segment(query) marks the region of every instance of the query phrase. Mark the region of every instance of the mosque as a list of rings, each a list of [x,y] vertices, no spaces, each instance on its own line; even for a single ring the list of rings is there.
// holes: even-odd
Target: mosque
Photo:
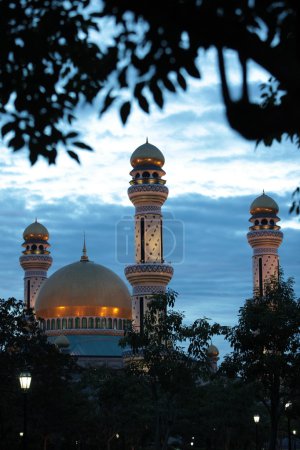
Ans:
[[[128,195],[135,208],[135,230],[134,234],[135,254],[135,262],[125,268],[125,275],[132,288],[131,296],[123,280],[108,268],[90,261],[87,252],[85,242],[80,260],[61,268],[48,278],[46,273],[53,263],[50,252],[49,233],[45,226],[36,221],[25,229],[23,235],[24,241],[22,245],[24,249],[20,258],[20,263],[25,272],[24,281],[24,297],[25,307],[33,309],[50,341],[54,342],[61,350],[76,355],[81,364],[104,365],[117,368],[123,365],[122,350],[117,343],[131,322],[137,331],[142,331],[144,314],[152,295],[165,291],[173,275],[173,267],[164,261],[163,250],[163,218],[161,209],[168,196],[168,189],[163,178],[165,174],[163,168],[165,160],[161,151],[147,141],[133,152],[130,161],[132,167],[130,185]],[[263,294],[266,281],[278,273],[278,248],[282,241],[283,236],[278,225],[278,204],[264,193],[253,201],[250,208],[251,222],[247,240],[253,249],[253,289]],[[216,367],[219,351],[212,344],[207,351],[213,367]]]

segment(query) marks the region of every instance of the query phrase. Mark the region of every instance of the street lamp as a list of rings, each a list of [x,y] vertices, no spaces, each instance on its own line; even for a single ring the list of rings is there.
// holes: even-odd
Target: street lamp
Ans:
[[[119,433],[115,433],[111,435],[107,441],[107,450],[110,450],[110,443],[114,438],[119,439],[120,436]]]
[[[24,396],[23,395],[24,401],[24,411],[23,420],[24,418],[23,427],[23,449],[26,450],[27,448],[27,395],[26,395],[30,387],[31,383],[31,376],[30,372],[27,371],[25,372],[20,373],[19,378],[20,386],[23,392]]]
[[[292,431],[294,442],[294,450],[296,450],[297,444],[297,440],[296,436],[297,432],[295,429],[293,430]]]
[[[292,402],[289,401],[285,404],[285,408],[287,416],[288,434],[288,450],[292,450],[291,437],[290,416],[289,411],[292,405]]]
[[[253,418],[255,423],[256,437],[256,450],[259,450],[258,445],[258,424],[260,420],[260,416],[256,414]]]

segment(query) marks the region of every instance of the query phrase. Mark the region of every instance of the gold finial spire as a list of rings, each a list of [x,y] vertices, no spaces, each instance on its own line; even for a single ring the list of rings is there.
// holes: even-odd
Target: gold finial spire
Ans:
[[[84,232],[83,250],[82,251],[81,261],[89,261],[89,259],[87,255],[86,245],[85,234]]]
[[[265,192],[263,188],[263,195],[265,195]]]
[[[148,145],[148,135],[146,138],[146,142]]]
[[[37,216],[35,219],[35,223],[37,223]]]

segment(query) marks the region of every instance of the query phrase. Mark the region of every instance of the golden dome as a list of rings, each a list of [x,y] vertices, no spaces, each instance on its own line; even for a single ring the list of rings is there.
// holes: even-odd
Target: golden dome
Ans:
[[[35,309],[37,317],[45,319],[60,317],[89,316],[110,317],[131,319],[131,302],[128,290],[124,282],[113,272],[105,267],[86,260],[80,261],[63,267],[46,280],[39,293],[36,302]]]
[[[31,224],[24,230],[23,235],[24,240],[35,239],[40,239],[46,241],[49,239],[49,233],[46,227],[44,226],[36,220],[35,222]]]
[[[146,143],[138,147],[133,153],[130,160],[132,167],[143,164],[151,164],[162,167],[165,163],[165,159],[163,154],[158,148],[151,144],[150,144],[147,139]]]
[[[217,357],[219,355],[219,351],[217,347],[216,346],[211,344],[207,349],[207,355],[210,357]]]
[[[250,207],[250,212],[252,215],[260,213],[273,213],[277,214],[279,210],[279,208],[276,202],[270,197],[264,193],[263,194],[255,199],[252,203]]]

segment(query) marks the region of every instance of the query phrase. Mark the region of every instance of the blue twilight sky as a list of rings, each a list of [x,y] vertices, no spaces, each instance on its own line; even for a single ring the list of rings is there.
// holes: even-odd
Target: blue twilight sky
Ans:
[[[80,258],[84,231],[86,233],[88,252],[91,260],[107,266],[124,278],[123,271],[126,264],[133,262],[133,248],[126,249],[126,239],[133,243],[132,220],[134,209],[127,197],[131,153],[147,139],[164,153],[166,161],[164,168],[170,193],[164,208],[165,222],[166,260],[174,263],[175,273],[170,287],[180,293],[176,309],[184,310],[188,321],[205,316],[223,324],[235,324],[238,310],[252,291],[251,250],[247,243],[246,234],[248,229],[249,207],[254,198],[261,194],[263,189],[278,202],[284,238],[280,251],[281,263],[287,276],[295,276],[296,292],[300,292],[299,220],[288,215],[291,193],[299,182],[299,150],[288,142],[268,148],[245,141],[228,127],[221,101],[219,79],[215,72],[214,51],[200,57],[203,78],[199,81],[191,80],[188,92],[169,96],[162,112],[153,105],[151,115],[146,115],[136,107],[130,117],[127,126],[123,128],[116,110],[109,112],[100,121],[94,108],[81,106],[78,124],[85,141],[94,147],[95,153],[81,152],[81,167],[62,152],[54,167],[41,160],[34,167],[30,166],[25,152],[12,155],[1,141],[0,216],[0,257],[1,297],[23,297],[23,272],[17,261],[21,252],[22,232],[36,217],[49,229],[53,264],[49,274],[61,267]],[[258,84],[269,77],[253,65],[251,71],[252,96],[258,96]],[[240,82],[233,55],[229,53],[232,93],[238,95]]]

